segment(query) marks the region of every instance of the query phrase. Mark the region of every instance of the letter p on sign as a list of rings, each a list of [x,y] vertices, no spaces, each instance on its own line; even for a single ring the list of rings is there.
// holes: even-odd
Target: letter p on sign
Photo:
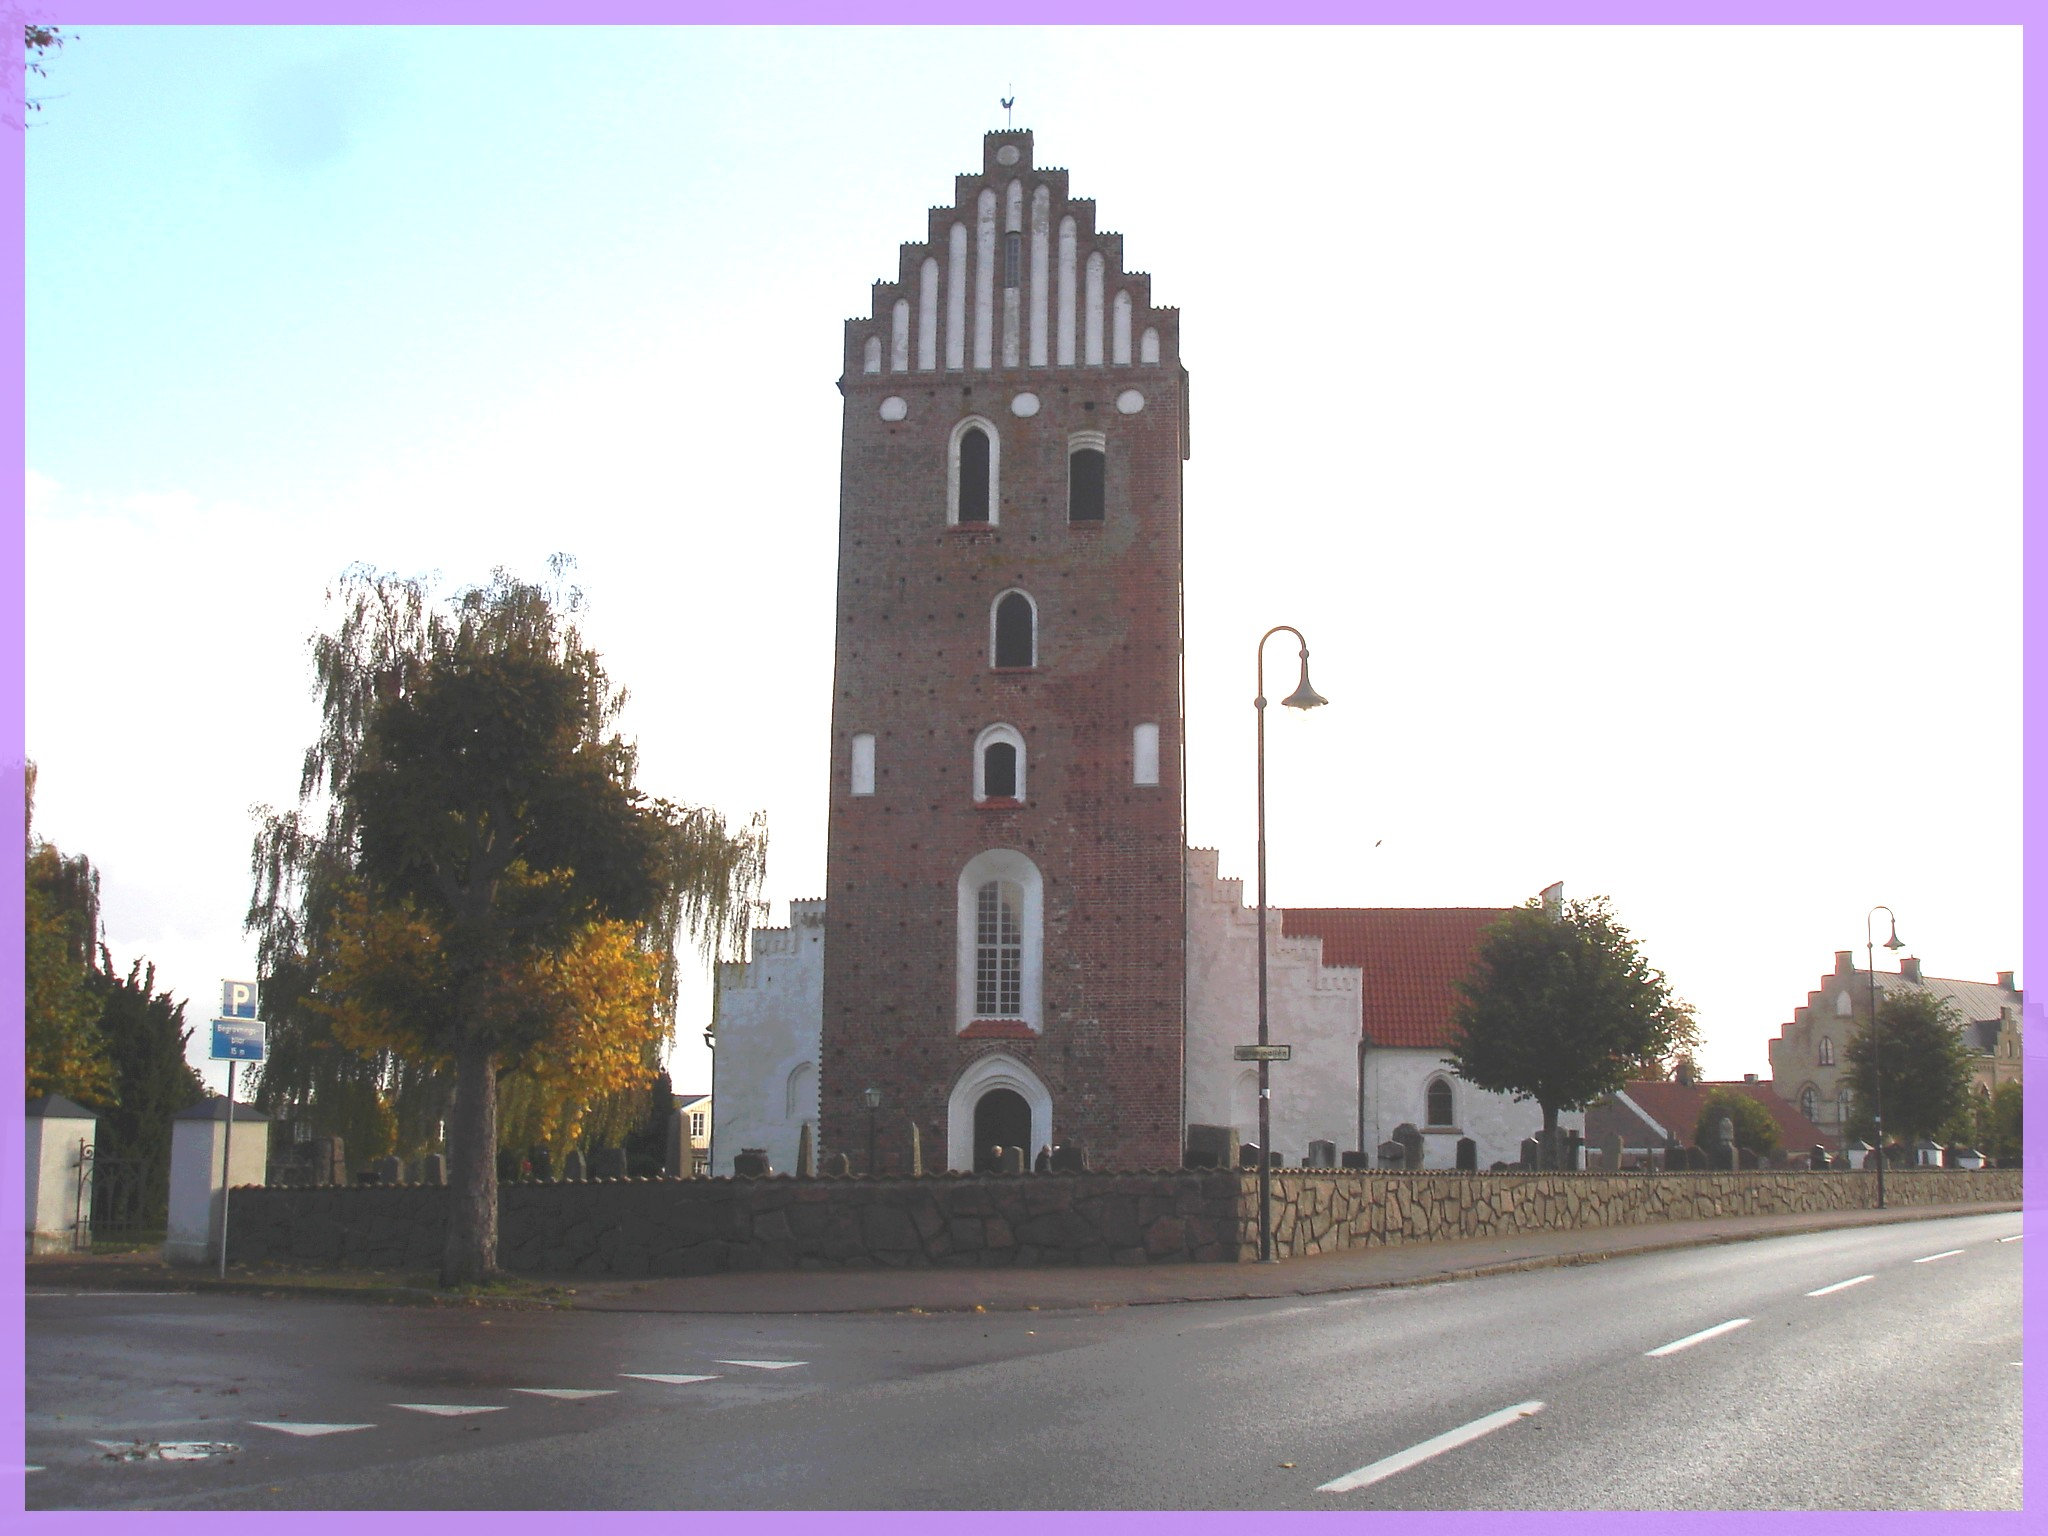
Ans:
[[[257,988],[255,982],[223,980],[221,1017],[232,1019],[247,1019],[252,1020],[257,1018]]]

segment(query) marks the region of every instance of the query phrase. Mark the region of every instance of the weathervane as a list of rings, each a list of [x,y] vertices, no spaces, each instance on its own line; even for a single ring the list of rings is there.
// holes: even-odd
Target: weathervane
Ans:
[[[1013,127],[1011,113],[1014,103],[1014,85],[1009,88],[1013,93],[1000,99],[1000,103],[1006,114],[1006,132]]]

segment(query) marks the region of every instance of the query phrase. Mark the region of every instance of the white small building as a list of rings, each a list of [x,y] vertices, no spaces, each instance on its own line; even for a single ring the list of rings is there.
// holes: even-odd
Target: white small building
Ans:
[[[1447,1065],[1456,982],[1470,970],[1483,929],[1503,913],[1498,908],[1294,909],[1268,909],[1268,1038],[1291,1046],[1291,1060],[1271,1066],[1273,1147],[1290,1166],[1307,1162],[1312,1140],[1369,1156],[1404,1124],[1421,1133],[1425,1168],[1453,1168],[1462,1138],[1475,1142],[1477,1168],[1518,1160],[1522,1141],[1542,1128],[1538,1105],[1477,1089]],[[794,1170],[803,1126],[817,1121],[819,1044],[822,1032],[824,901],[793,901],[788,927],[754,931],[751,959],[719,967],[710,1172],[728,1176],[740,1150],[762,1148],[778,1173]],[[1243,881],[1220,877],[1216,850],[1190,849],[1186,861],[1187,978],[1183,1124],[1232,1125],[1244,1144],[1258,1141],[1257,1067],[1234,1060],[1234,1047],[1256,1040],[1257,916],[1244,902]],[[962,1124],[948,1124],[943,1147],[927,1142],[927,1166],[972,1167],[970,1094]],[[1056,1144],[1061,1127],[1034,1125],[1034,1139]],[[1582,1131],[1583,1115],[1565,1114],[1560,1126]],[[1009,1059],[999,1051],[982,1059],[994,1070]]]
[[[26,1101],[26,1249],[29,1254],[66,1252],[89,1247],[92,1194],[90,1184],[98,1115],[61,1095],[49,1094]]]

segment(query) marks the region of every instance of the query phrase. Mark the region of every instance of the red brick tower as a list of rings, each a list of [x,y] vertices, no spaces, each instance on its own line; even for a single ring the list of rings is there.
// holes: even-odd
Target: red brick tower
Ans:
[[[1092,1167],[1174,1167],[1180,1162],[1184,978],[1181,642],[1182,463],[1187,452],[1186,386],[1174,310],[1151,307],[1148,277],[1123,270],[1121,236],[1096,230],[1093,202],[1069,198],[1065,171],[1035,168],[1029,131],[988,133],[980,171],[957,177],[953,204],[931,210],[926,239],[903,246],[896,280],[875,284],[871,316],[847,323],[820,1094],[821,1146],[867,1166],[873,1088],[880,1170],[906,1167],[909,1121],[920,1126],[926,1168],[970,1166],[986,1146],[1082,1145]]]

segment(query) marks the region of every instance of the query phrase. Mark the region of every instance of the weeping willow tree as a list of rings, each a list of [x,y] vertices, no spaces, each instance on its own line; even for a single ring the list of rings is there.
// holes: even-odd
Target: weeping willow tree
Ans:
[[[735,831],[714,811],[677,805],[636,788],[637,753],[614,729],[627,694],[611,684],[574,623],[583,606],[558,556],[544,587],[505,574],[438,604],[422,582],[352,568],[330,596],[338,621],[311,643],[321,727],[304,757],[296,807],[259,812],[250,914],[274,1045],[258,1094],[271,1113],[350,1123],[414,1146],[445,1118],[452,1194],[443,1283],[473,1282],[496,1269],[496,1170],[501,1082],[521,1124],[552,1138],[631,1110],[674,1029],[679,945],[687,936],[710,961],[741,946],[765,864],[766,829],[759,814]]]

